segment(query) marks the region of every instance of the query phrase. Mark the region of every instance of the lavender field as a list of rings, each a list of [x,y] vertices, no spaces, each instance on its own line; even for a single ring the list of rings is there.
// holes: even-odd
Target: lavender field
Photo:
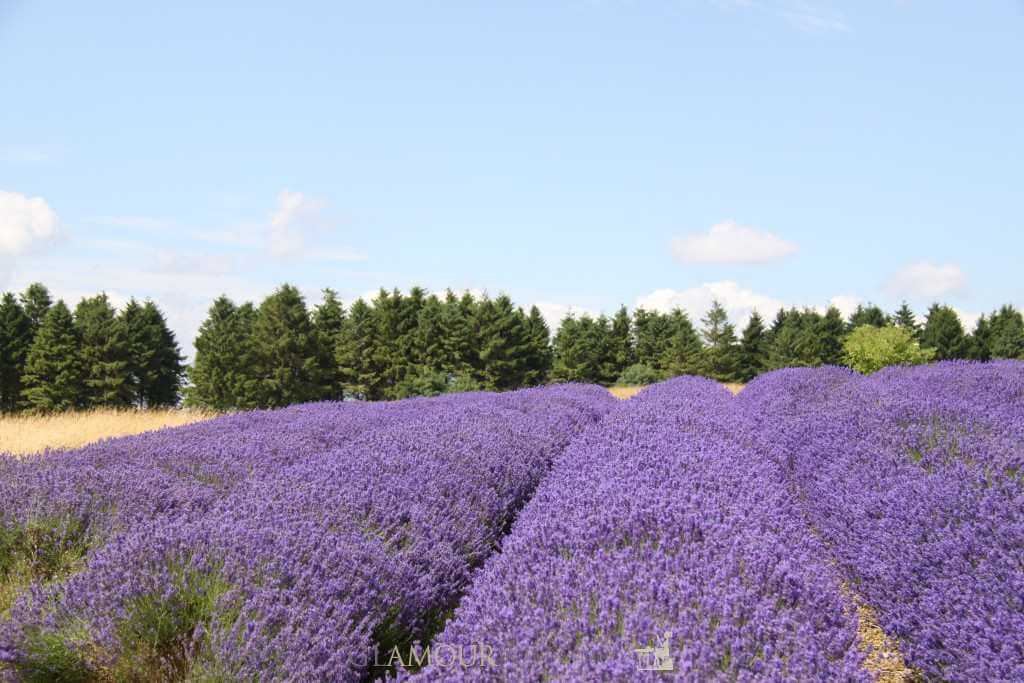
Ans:
[[[566,680],[875,680],[880,675],[864,637],[864,604],[907,666],[906,678],[955,681],[1024,680],[1024,362],[895,367],[866,377],[835,367],[790,369],[763,375],[735,397],[714,381],[682,376],[620,402],[598,386],[562,385],[499,394],[475,393],[384,403],[321,403],[240,414],[29,459],[0,458],[0,680],[154,681]]]

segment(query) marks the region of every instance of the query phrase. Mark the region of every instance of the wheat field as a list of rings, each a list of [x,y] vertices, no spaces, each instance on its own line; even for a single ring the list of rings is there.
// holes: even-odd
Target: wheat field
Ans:
[[[609,388],[609,391],[618,398],[623,399],[628,399],[635,395],[644,389],[643,385],[638,386],[614,386]],[[727,383],[723,385],[733,394],[738,394],[744,388],[745,384],[735,383]]]
[[[213,417],[214,413],[174,409],[155,409],[151,410],[97,410],[47,415],[20,415],[0,417],[0,453],[23,455],[37,453],[49,448],[74,448],[105,438],[131,435],[163,428],[188,424]]]

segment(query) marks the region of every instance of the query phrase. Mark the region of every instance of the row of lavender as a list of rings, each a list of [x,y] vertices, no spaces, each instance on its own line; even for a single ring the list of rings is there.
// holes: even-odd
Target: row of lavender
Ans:
[[[818,531],[850,584],[875,609],[884,630],[899,639],[906,661],[929,679],[959,681],[1024,680],[1024,487],[1021,476],[1024,459],[1024,363],[1010,361],[985,364],[945,363],[915,368],[892,368],[865,378],[837,368],[782,370],[749,384],[737,399],[755,429],[762,451],[784,469],[809,523]]]
[[[572,437],[609,412],[614,400],[598,387],[562,386],[497,395],[473,394],[379,405],[322,404],[232,416],[185,428],[107,442],[74,452],[25,461],[0,460],[0,578],[14,605],[0,613],[0,677],[74,680],[95,678],[147,680],[162,679],[357,680],[373,672],[376,652],[429,636],[439,628],[478,565],[493,552],[516,512]]]
[[[680,378],[647,389],[571,444],[516,522],[500,553],[485,564],[447,627],[429,647],[416,651],[416,661],[428,661],[415,680],[656,680],[668,673],[682,680],[867,680],[856,641],[856,620],[824,548],[809,529],[779,466],[759,454],[751,425],[724,388],[706,379]]]

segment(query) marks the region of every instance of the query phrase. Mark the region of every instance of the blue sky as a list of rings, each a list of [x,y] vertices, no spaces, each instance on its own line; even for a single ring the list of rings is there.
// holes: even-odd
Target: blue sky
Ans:
[[[777,0],[554,0],[519,2],[230,3],[46,2],[0,1],[0,288],[17,289],[39,279],[70,301],[103,289],[116,301],[149,296],[161,303],[187,346],[216,294],[256,300],[287,279],[317,300],[321,287],[334,287],[347,301],[383,285],[503,291],[556,317],[569,308],[597,312],[625,305],[686,306],[696,318],[718,296],[740,323],[754,306],[771,316],[774,306],[873,301],[892,309],[904,298],[920,310],[933,299],[952,303],[968,320],[1004,302],[1024,303],[1020,266],[1024,244],[1024,2],[826,2]]]

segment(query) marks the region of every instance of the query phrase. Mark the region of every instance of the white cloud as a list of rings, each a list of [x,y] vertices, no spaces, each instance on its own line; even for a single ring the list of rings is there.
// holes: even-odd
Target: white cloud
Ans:
[[[929,262],[918,262],[906,266],[893,275],[886,285],[886,289],[895,295],[922,298],[934,298],[961,293],[966,289],[967,279],[960,267],[954,264],[937,265]]]
[[[785,305],[783,301],[742,287],[734,281],[720,281],[700,285],[686,290],[659,289],[636,299],[636,307],[663,312],[668,312],[675,308],[680,308],[687,312],[696,325],[711,307],[713,301],[717,300],[729,314],[730,320],[741,327],[746,324],[752,312],[756,310],[766,319],[770,319],[774,312]]]
[[[533,304],[537,307],[548,326],[553,333],[557,330],[562,320],[570,313],[576,317],[585,315],[595,316],[595,313],[585,308],[573,305],[544,301],[538,301]],[[524,310],[529,310],[529,306],[524,306]]]
[[[831,298],[828,305],[822,308],[821,311],[823,313],[827,310],[828,306],[833,306],[838,309],[844,318],[847,319],[854,313],[858,305],[862,304],[862,300],[858,297],[850,295],[838,295]]]
[[[58,237],[59,223],[57,215],[41,197],[30,198],[19,193],[0,190],[0,256],[15,256],[26,252]]]
[[[982,314],[962,310],[954,307],[953,309],[957,314],[962,324],[967,332],[972,332]]]
[[[279,193],[276,208],[271,217],[267,237],[267,249],[271,255],[279,258],[290,259],[305,257],[317,260],[350,262],[367,260],[368,256],[365,252],[347,247],[332,246],[321,242],[320,236],[330,229],[330,223],[323,214],[326,204],[324,200],[307,196],[302,193],[285,189]],[[310,237],[315,238],[316,244],[308,244]]]
[[[671,249],[674,256],[683,263],[742,264],[754,264],[765,263],[781,259],[797,251],[797,246],[771,233],[754,228],[740,225],[733,221],[724,221],[711,227],[707,233],[692,234],[671,240]]]

